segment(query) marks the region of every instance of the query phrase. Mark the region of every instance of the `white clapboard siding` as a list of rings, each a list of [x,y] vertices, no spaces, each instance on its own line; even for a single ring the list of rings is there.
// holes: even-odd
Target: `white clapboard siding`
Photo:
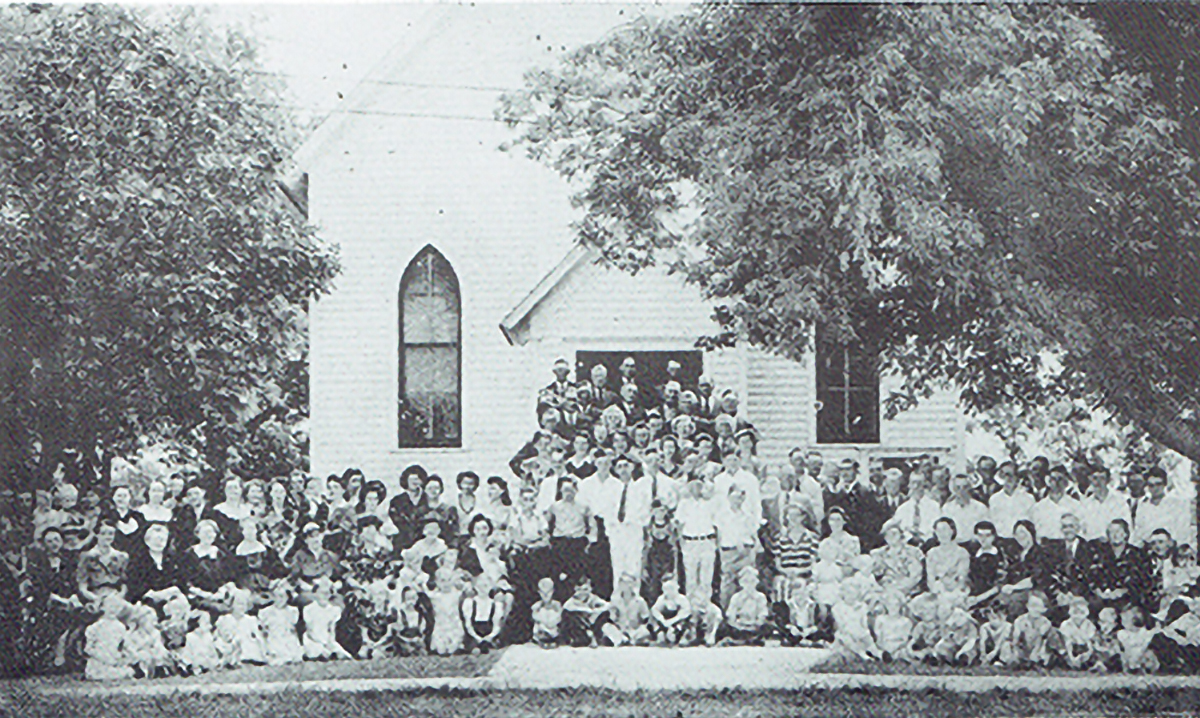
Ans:
[[[745,409],[748,417],[754,424],[760,436],[758,451],[760,458],[775,464],[785,461],[791,448],[798,446],[806,446],[812,441],[813,431],[814,399],[813,373],[811,362],[799,362],[758,350],[747,351],[747,398]]]

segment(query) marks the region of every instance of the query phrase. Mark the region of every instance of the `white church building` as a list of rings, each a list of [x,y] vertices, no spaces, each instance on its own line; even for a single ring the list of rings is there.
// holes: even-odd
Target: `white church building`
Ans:
[[[552,379],[550,366],[563,356],[582,373],[598,360],[613,366],[629,354],[654,378],[671,358],[678,359],[692,381],[701,372],[740,396],[742,411],[761,433],[760,456],[779,463],[792,447],[818,448],[830,459],[854,452],[866,460],[936,453],[948,464],[962,467],[965,420],[953,392],[938,394],[890,421],[879,411],[889,380],[864,381],[844,355],[810,356],[799,363],[744,346],[707,352],[696,349],[697,339],[717,329],[697,289],[657,269],[630,275],[598,265],[594,251],[575,244],[569,186],[552,170],[499,146],[515,134],[493,118],[502,91],[521,87],[523,74],[631,19],[629,9],[613,5],[435,6],[312,137],[297,156],[297,170],[307,175],[307,213],[322,238],[340,246],[342,270],[333,292],[310,306],[311,458],[313,472],[321,476],[355,466],[393,486],[402,467],[417,462],[451,481],[460,470],[511,477],[506,462],[536,430],[536,393]]]

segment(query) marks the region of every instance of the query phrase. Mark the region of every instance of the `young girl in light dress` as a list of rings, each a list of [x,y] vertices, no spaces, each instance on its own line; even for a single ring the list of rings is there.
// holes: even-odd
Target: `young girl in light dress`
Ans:
[[[193,673],[203,673],[214,669],[221,665],[221,656],[217,648],[217,641],[212,629],[212,623],[211,614],[202,610],[195,613],[195,627],[187,634],[186,643],[179,653],[178,657],[182,665]]]
[[[869,554],[856,556],[847,562],[847,566],[853,573],[842,580],[836,588],[837,596],[831,610],[835,627],[835,644],[844,651],[868,660],[880,658],[881,653],[869,629],[869,608],[879,595],[880,589],[872,574],[872,560]]]
[[[248,614],[254,598],[250,592],[239,588],[233,588],[229,590],[231,608],[231,612],[220,617],[217,622],[218,633],[230,643],[226,656],[226,665],[235,665],[240,663],[265,664],[265,654],[260,624],[257,616]]]
[[[266,661],[268,665],[280,665],[302,661],[305,655],[297,630],[299,611],[295,606],[289,605],[290,595],[289,586],[286,579],[279,579],[272,587],[272,604],[259,609],[258,617],[264,639]]]
[[[129,605],[116,593],[104,596],[100,602],[101,617],[90,625],[85,632],[85,649],[87,660],[85,667],[85,677],[89,680],[109,680],[133,677],[133,670],[126,652],[126,641],[129,631],[121,619]]]
[[[1137,607],[1128,607],[1121,614],[1122,629],[1117,633],[1120,644],[1123,670],[1128,673],[1156,673],[1160,666],[1157,657],[1149,647],[1151,641],[1156,631],[1145,627],[1145,618]]]
[[[131,607],[132,626],[126,638],[127,655],[134,668],[135,673],[147,678],[153,678],[168,671],[173,663],[171,655],[166,648],[158,628],[157,614],[151,606],[137,604]]]
[[[913,621],[903,614],[904,596],[897,591],[888,591],[884,594],[882,603],[885,611],[876,617],[874,627],[876,642],[884,661],[899,660],[908,660],[907,647],[911,638]]]
[[[463,649],[465,630],[463,626],[460,610],[463,592],[458,572],[445,565],[435,573],[435,589],[429,594],[433,609],[433,626],[430,644],[431,652],[441,655],[450,655]]]
[[[332,603],[332,582],[326,577],[321,577],[316,582],[313,593],[313,601],[304,607],[303,612],[305,627],[303,646],[305,658],[315,660],[326,660],[351,657],[335,640],[335,627],[342,614],[342,607]]]

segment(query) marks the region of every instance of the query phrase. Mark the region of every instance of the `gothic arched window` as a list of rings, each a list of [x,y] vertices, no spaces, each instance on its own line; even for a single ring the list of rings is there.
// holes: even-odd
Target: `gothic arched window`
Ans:
[[[431,246],[425,246],[409,264],[403,275],[399,288],[398,427],[399,448],[461,447],[461,306],[458,280],[452,267],[442,254]]]

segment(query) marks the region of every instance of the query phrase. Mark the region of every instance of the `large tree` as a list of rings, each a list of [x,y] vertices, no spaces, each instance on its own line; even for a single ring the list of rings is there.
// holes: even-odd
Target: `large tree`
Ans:
[[[577,183],[581,240],[599,247],[607,261],[633,271],[654,262],[671,264],[715,301],[722,332],[708,342],[745,341],[796,358],[811,344],[813,324],[823,324],[839,342],[877,345],[883,366],[906,380],[889,407],[898,411],[946,380],[958,385],[969,408],[1042,403],[1059,395],[1085,396],[1142,427],[1155,439],[1194,459],[1200,458],[1200,347],[1195,324],[1200,308],[1194,164],[1178,118],[1162,101],[1152,69],[1133,62],[1151,55],[1124,49],[1115,55],[1103,25],[1074,6],[868,6],[724,5],[704,7],[665,21],[639,21],[571,54],[553,70],[529,72],[524,90],[506,95],[497,114],[522,129],[517,145]],[[1121,47],[1136,49],[1129,33]]]
[[[196,10],[159,12],[110,6],[60,7],[14,5],[0,9],[0,344],[0,471],[46,471],[28,464],[40,454],[44,465],[71,448],[98,465],[152,437],[201,443],[215,469],[222,470],[230,445],[251,438],[262,424],[306,403],[291,385],[304,361],[306,303],[327,288],[338,267],[333,252],[316,241],[304,220],[279,190],[278,175],[300,136],[291,117],[280,108],[279,89],[257,66],[253,43],[236,31],[215,31]]]

